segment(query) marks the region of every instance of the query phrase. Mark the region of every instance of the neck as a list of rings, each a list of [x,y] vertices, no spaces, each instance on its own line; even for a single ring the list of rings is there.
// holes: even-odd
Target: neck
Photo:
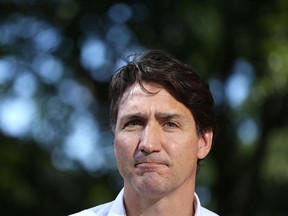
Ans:
[[[142,193],[138,193],[133,190],[128,186],[124,186],[124,200],[126,211],[127,216],[167,216],[171,215],[192,216],[194,215],[194,185],[192,188],[190,184],[190,188],[179,188],[176,190],[160,196],[149,196]]]

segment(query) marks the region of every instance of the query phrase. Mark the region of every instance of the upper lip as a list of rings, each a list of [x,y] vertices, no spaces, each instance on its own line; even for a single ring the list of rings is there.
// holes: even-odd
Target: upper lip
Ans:
[[[168,167],[169,163],[165,160],[160,158],[155,158],[139,157],[141,158],[136,158],[135,161],[134,165],[136,166],[143,163],[153,163],[167,165]]]

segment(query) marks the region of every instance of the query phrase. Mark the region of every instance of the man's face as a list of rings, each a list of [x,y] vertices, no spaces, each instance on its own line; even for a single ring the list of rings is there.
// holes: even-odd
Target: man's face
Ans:
[[[155,92],[155,94],[151,94],[144,92],[138,84],[131,87],[124,94],[120,102],[115,131],[114,145],[117,163],[119,171],[124,179],[124,187],[131,191],[149,196],[162,196],[175,190],[188,188],[193,191],[195,182],[197,159],[203,159],[208,153],[211,146],[212,136],[212,132],[208,132],[200,136],[197,136],[195,122],[193,116],[187,107],[178,101],[162,87],[151,84],[144,83],[144,87],[151,92]]]

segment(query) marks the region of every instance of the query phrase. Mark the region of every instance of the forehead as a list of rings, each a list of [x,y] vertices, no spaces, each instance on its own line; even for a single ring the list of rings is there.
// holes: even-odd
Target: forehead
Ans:
[[[142,86],[138,84],[134,84],[128,88],[120,99],[118,116],[122,113],[137,111],[149,112],[156,111],[167,111],[174,112],[178,112],[191,113],[189,109],[182,103],[180,102],[171,94],[163,87],[157,84],[143,83]]]
[[[148,99],[152,98],[154,96],[162,97],[165,96],[172,99],[172,98],[175,99],[165,88],[157,84],[151,83],[147,83],[143,82],[145,83],[141,83],[141,85],[138,83],[133,84],[132,86],[128,87],[120,99],[120,103],[119,104],[120,106],[123,105],[132,100],[135,100],[135,97],[139,99],[138,100],[141,98],[146,99],[144,98]]]

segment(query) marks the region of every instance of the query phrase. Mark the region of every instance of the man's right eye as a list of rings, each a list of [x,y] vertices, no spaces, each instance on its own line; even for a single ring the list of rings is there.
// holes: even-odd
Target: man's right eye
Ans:
[[[131,120],[127,122],[124,126],[124,128],[131,127],[140,126],[144,123],[140,120],[136,119],[137,120]]]

